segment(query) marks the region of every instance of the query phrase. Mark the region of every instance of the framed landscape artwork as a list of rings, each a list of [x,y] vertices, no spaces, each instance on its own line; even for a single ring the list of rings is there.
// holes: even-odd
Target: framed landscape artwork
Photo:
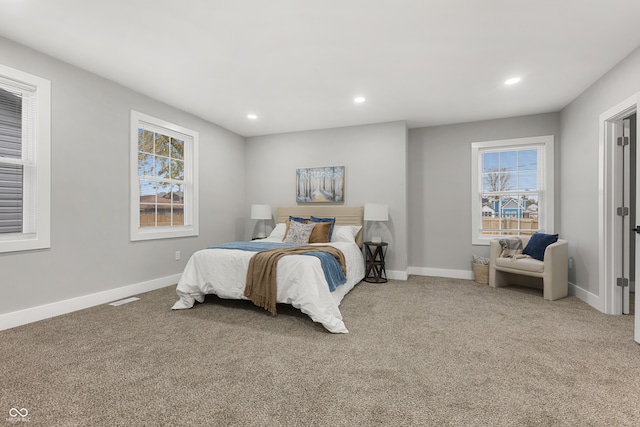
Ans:
[[[333,167],[305,168],[296,170],[296,199],[297,203],[344,203],[344,166],[335,166]]]

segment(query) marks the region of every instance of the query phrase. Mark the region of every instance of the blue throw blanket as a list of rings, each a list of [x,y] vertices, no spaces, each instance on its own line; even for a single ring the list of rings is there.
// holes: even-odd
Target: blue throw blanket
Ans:
[[[243,241],[239,241],[237,242],[231,242],[214,245],[208,247],[207,249],[234,249],[239,250],[252,251],[256,252],[278,248],[287,248],[289,247],[302,246],[298,244],[295,244],[276,242]]]
[[[331,293],[339,286],[346,283],[346,277],[339,263],[334,256],[329,253],[309,251],[304,253],[304,255],[313,256],[317,257],[320,261],[327,282]],[[274,242],[259,242],[251,241],[249,242],[232,242],[209,246],[208,249],[231,249],[258,252],[271,249],[295,247],[305,245]]]

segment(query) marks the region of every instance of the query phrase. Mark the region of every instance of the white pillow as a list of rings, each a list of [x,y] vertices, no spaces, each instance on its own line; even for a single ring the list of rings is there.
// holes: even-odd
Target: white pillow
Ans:
[[[284,238],[286,230],[286,224],[284,223],[278,223],[272,231],[269,236],[269,238],[274,238],[280,240],[281,242]]]
[[[331,240],[331,242],[351,242],[355,243],[355,238],[358,233],[362,227],[360,226],[345,226],[335,225]]]

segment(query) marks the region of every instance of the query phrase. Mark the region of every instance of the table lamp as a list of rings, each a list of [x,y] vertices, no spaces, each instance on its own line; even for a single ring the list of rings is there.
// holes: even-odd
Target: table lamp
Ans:
[[[388,204],[372,203],[366,203],[364,207],[364,221],[376,221],[378,222],[383,221],[388,221],[389,218],[388,213]],[[375,235],[371,237],[371,242],[376,243],[381,243],[383,238],[379,235]]]
[[[264,220],[271,219],[271,209],[270,205],[262,204],[253,204],[251,207],[251,213],[250,218],[258,220],[262,222],[260,229],[256,237],[259,238],[265,238],[266,236],[265,225]]]

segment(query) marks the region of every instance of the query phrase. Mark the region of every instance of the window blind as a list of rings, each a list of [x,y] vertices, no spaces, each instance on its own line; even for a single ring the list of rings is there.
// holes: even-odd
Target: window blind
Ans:
[[[22,98],[21,94],[8,88],[0,82],[0,234],[9,233],[23,233],[23,185],[22,144]]]

